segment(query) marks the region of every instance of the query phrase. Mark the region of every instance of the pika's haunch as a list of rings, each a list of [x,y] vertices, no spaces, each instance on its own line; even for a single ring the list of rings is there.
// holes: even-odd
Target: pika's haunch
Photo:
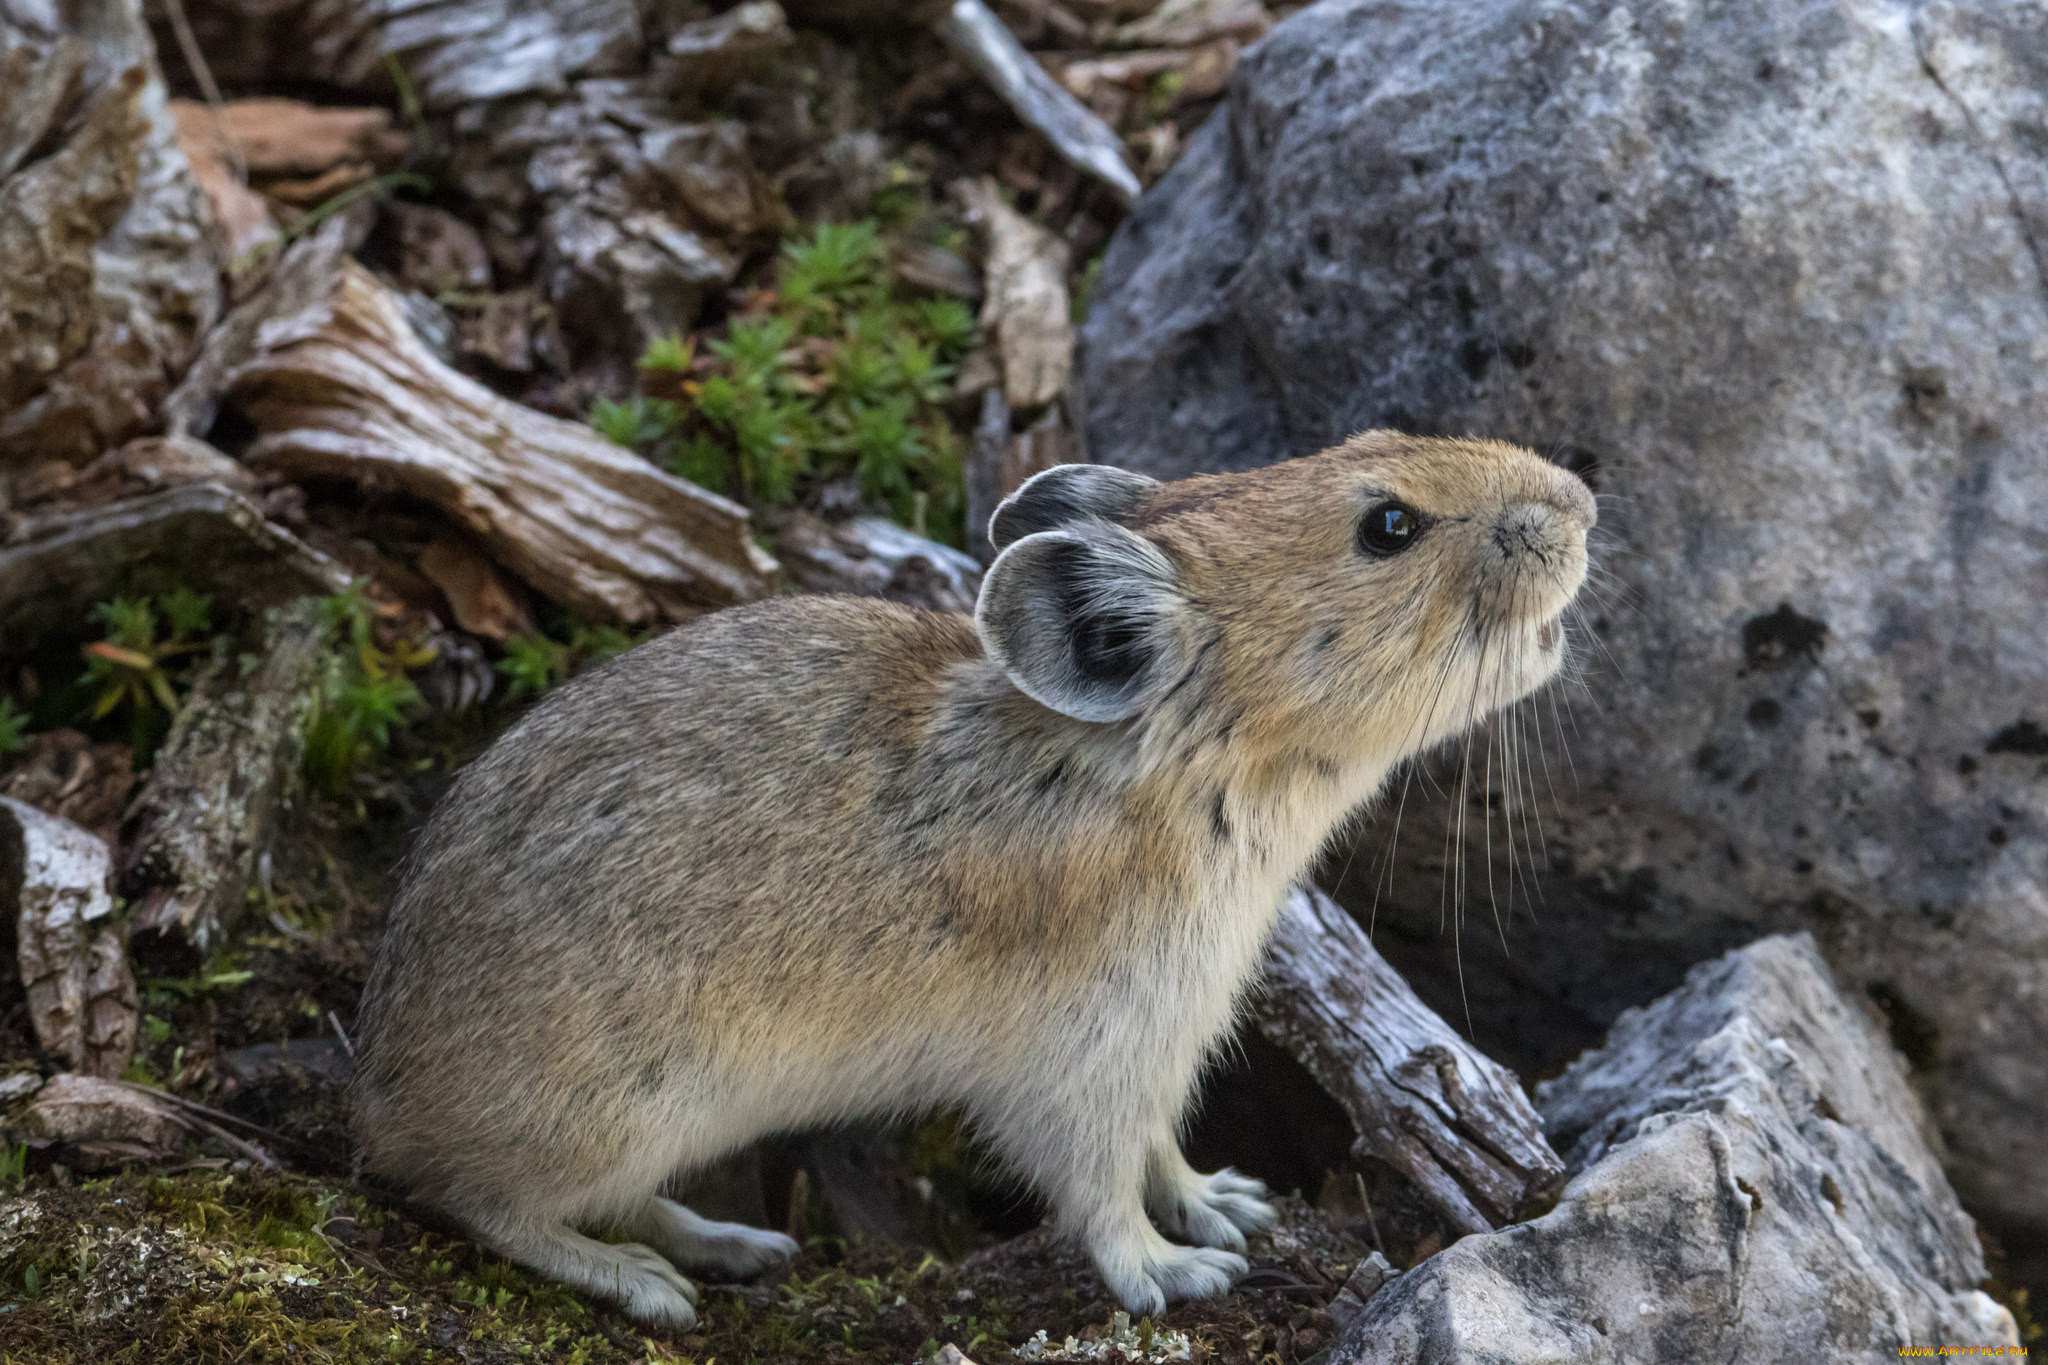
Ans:
[[[669,633],[558,689],[461,774],[412,853],[362,1005],[355,1121],[361,1167],[449,1214],[489,1248],[661,1325],[693,1323],[696,1292],[677,1265],[747,1274],[796,1249],[780,1234],[706,1220],[659,1194],[670,1179],[774,1132],[953,1105],[1044,1197],[1132,1312],[1157,1313],[1168,1298],[1220,1293],[1245,1269],[1243,1233],[1274,1219],[1257,1181],[1189,1167],[1176,1134],[1204,1061],[1228,1028],[1284,894],[1347,814],[1377,793],[1391,767],[1548,681],[1566,653],[1561,614],[1584,578],[1593,497],[1570,472],[1506,444],[1366,434],[1319,455],[1253,471],[1162,483],[1104,466],[1063,465],[1036,476],[995,512],[988,533],[999,550],[971,619],[862,598],[796,597],[724,611]],[[586,1234],[607,1228],[636,1240],[611,1246]]]

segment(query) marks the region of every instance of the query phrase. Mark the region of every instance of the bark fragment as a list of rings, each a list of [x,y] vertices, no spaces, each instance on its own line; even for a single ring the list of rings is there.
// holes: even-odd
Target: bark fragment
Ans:
[[[0,275],[0,465],[33,457],[81,463],[141,431],[220,308],[220,285],[207,205],[187,171],[137,0],[85,0],[62,16],[42,5],[0,10],[0,259],[8,265]]]
[[[282,806],[296,785],[308,716],[319,671],[323,629],[316,606],[303,602],[271,614],[259,662],[246,675],[236,660],[224,660],[195,685],[179,712],[125,825],[122,889],[138,906],[135,930],[175,931],[205,950],[238,918]]]
[[[85,829],[13,799],[0,797],[0,914],[12,910],[16,920],[17,954],[38,1044],[75,1071],[103,1077],[118,1076],[131,1058],[137,1034],[138,997],[109,887],[111,856],[106,843]]]
[[[1033,410],[1060,397],[1072,370],[1076,337],[1066,283],[1070,253],[1064,241],[1004,204],[992,178],[958,182],[955,192],[984,239],[987,259],[984,273],[986,294],[980,320],[983,328],[995,338],[1002,371],[1005,397],[1012,410]]]

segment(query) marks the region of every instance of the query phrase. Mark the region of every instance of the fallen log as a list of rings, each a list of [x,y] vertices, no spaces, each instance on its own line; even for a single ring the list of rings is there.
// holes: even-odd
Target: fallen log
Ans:
[[[1385,1161],[1412,1181],[1438,1210],[1465,1232],[1490,1232],[1562,1181],[1566,1168],[1543,1135],[1542,1122],[1513,1074],[1476,1050],[1427,1007],[1378,953],[1350,915],[1317,888],[1290,891],[1265,957],[1267,988],[1255,1004],[1261,1032],[1299,1060],[1349,1115],[1358,1135],[1353,1153]]]
[[[335,292],[290,326],[295,337],[242,366],[229,397],[262,433],[243,459],[296,477],[333,478],[398,489],[435,505],[476,536],[492,557],[548,597],[593,618],[634,623],[683,619],[702,610],[769,596],[776,563],[752,541],[746,508],[664,472],[587,428],[512,403],[440,362],[411,331],[397,296],[352,261],[343,266]]]
[[[139,1016],[137,988],[117,924],[110,886],[111,857],[106,842],[79,826],[9,798],[0,798],[0,912],[14,915],[18,963],[38,1044],[74,1071],[97,1077],[116,1077],[127,1067],[136,1041]]]
[[[124,825],[121,891],[138,907],[132,929],[179,934],[203,952],[237,919],[273,832],[279,810],[294,789],[303,754],[305,729],[320,671],[323,628],[317,605],[307,601],[271,613],[259,662],[245,675],[234,659],[224,660],[198,680],[181,708]]]

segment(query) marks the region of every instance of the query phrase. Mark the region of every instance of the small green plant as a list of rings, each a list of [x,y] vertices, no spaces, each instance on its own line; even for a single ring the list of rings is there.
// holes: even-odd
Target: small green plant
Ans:
[[[576,623],[571,629],[567,644],[540,632],[512,637],[506,641],[506,656],[496,664],[497,671],[508,679],[507,699],[541,695],[583,669],[605,661],[639,643],[632,634],[616,626]]]
[[[139,763],[161,737],[179,703],[173,672],[209,644],[211,597],[180,587],[159,597],[118,597],[94,606],[91,617],[106,626],[106,637],[83,647],[88,670],[79,681],[95,693],[85,712],[93,722],[125,711],[130,742]]]
[[[601,399],[593,406],[589,420],[592,427],[614,443],[633,450],[659,442],[673,428],[677,416],[674,405],[664,400],[635,395],[623,402]]]
[[[571,664],[570,647],[539,633],[513,636],[506,641],[506,656],[497,663],[497,670],[508,679],[507,695],[510,700],[530,695],[537,696],[568,679]]]
[[[361,764],[388,749],[393,728],[404,724],[423,706],[422,697],[408,675],[436,657],[432,648],[402,634],[383,629],[376,604],[367,595],[365,582],[357,579],[346,591],[321,600],[321,611],[331,647],[307,727],[305,763],[309,778],[328,794],[341,794]]]
[[[638,361],[639,369],[676,373],[688,372],[695,359],[695,340],[671,333],[653,339]]]
[[[12,1142],[0,1149],[0,1185],[9,1186],[17,1185],[25,1178],[28,1148],[26,1142]]]
[[[29,715],[17,709],[12,697],[0,696],[0,755],[18,752],[27,748]]]
[[[898,298],[877,221],[823,225],[786,243],[776,265],[776,286],[728,321],[725,335],[696,343],[675,335],[654,340],[640,359],[641,382],[657,394],[594,405],[589,420],[600,432],[699,484],[758,505],[790,502],[805,480],[858,476],[864,497],[922,533],[959,544],[964,533],[960,443],[946,412],[953,368],[975,338],[975,316],[957,300]]]

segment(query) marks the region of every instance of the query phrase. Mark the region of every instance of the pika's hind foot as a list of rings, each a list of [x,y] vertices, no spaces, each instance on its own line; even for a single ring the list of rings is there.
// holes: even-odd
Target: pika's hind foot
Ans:
[[[677,1202],[655,1196],[630,1226],[631,1232],[678,1265],[713,1271],[732,1278],[744,1278],[787,1261],[800,1250],[798,1243],[786,1235],[741,1224],[709,1220]]]
[[[1102,1278],[1114,1294],[1133,1315],[1158,1316],[1170,1300],[1221,1296],[1249,1269],[1245,1258],[1233,1252],[1205,1247],[1181,1247],[1168,1242],[1147,1223],[1141,1232],[1090,1239],[1090,1249]]]
[[[646,1325],[680,1331],[695,1326],[697,1289],[653,1248],[635,1243],[609,1245],[560,1227],[480,1237],[491,1249],[571,1287],[615,1301],[634,1319]]]
[[[1163,1230],[1200,1246],[1243,1252],[1246,1244],[1244,1233],[1272,1228],[1278,1221],[1278,1210],[1264,1198],[1268,1190],[1262,1182],[1227,1168],[1206,1176],[1190,1168],[1176,1147],[1156,1153],[1145,1196],[1148,1211]]]

